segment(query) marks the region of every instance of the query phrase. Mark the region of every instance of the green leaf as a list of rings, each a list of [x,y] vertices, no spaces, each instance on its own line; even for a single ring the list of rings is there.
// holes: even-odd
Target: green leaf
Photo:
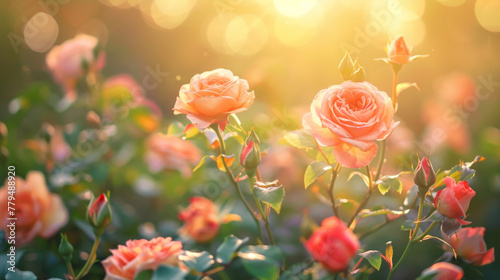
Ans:
[[[395,215],[400,215],[407,214],[409,211],[409,209],[402,211],[386,209],[379,209],[381,210],[369,211],[364,211],[360,213],[360,219],[380,215],[390,214],[388,213]]]
[[[352,172],[351,172],[347,180],[348,181],[349,181],[356,175],[357,175],[362,179],[365,184],[365,186],[369,187],[369,179],[367,175],[362,173],[358,171],[354,171]]]
[[[254,186],[253,192],[258,199],[258,200],[268,204],[279,214],[280,213],[281,205],[285,195],[285,192],[283,186],[271,187],[263,188],[265,187]]]
[[[7,272],[6,276],[5,274],[5,279],[8,280],[36,280],[37,278],[33,272],[29,271],[21,271],[16,269],[15,272]]]
[[[401,230],[406,231],[412,230],[415,229],[415,224],[413,220],[407,220],[403,222],[401,226]]]
[[[190,272],[181,270],[180,268],[176,266],[162,265],[155,271],[151,280],[166,280],[164,279],[173,280],[184,280],[184,277],[189,274],[189,273]]]
[[[402,184],[398,177],[401,173],[400,174],[389,176],[385,176],[376,182],[379,190],[382,195],[385,195],[391,188],[399,193],[401,193],[402,189]]]
[[[325,172],[333,168],[331,166],[325,162],[321,161],[310,163],[306,169],[304,177],[304,184],[306,189],[318,178],[322,176]]]
[[[420,90],[416,83],[409,83],[403,82],[405,83],[399,83],[396,90],[398,97],[400,93],[405,90],[413,87],[420,91]]]
[[[151,270],[144,270],[139,273],[139,274],[135,276],[134,280],[151,280],[153,276],[153,271]]]
[[[218,263],[225,264],[229,263],[232,259],[234,254],[238,249],[241,245],[249,240],[249,238],[240,239],[234,236],[234,235],[230,235],[225,237],[223,243],[217,248],[216,255],[217,256],[216,260]]]
[[[213,257],[208,251],[198,252],[184,251],[184,253],[183,254],[179,256],[179,260],[183,262],[186,266],[198,272],[202,272],[206,271],[214,262]]]
[[[207,156],[206,154],[200,161],[197,166],[193,169],[193,173],[194,172],[197,170],[206,162],[207,158],[209,158],[208,154]]]
[[[284,135],[284,139],[292,146],[297,148],[306,149],[313,149],[317,148],[317,144],[313,136],[309,133],[303,130],[298,130],[294,131],[290,131],[288,132]]]
[[[178,121],[174,121],[168,126],[167,130],[167,134],[170,135],[175,135],[179,136],[183,135],[184,129],[184,125],[183,125],[179,122]]]
[[[425,221],[423,222],[434,221],[442,221],[444,218],[444,216],[437,211],[434,211],[429,217],[422,221]]]
[[[250,245],[243,248],[238,254],[246,270],[252,275],[260,280],[274,280],[278,278],[280,267],[283,257],[281,252],[278,247],[262,245],[254,246]]]
[[[372,266],[378,270],[380,269],[382,261],[381,254],[379,251],[375,250],[372,250],[361,253],[359,255],[368,260],[368,261]]]

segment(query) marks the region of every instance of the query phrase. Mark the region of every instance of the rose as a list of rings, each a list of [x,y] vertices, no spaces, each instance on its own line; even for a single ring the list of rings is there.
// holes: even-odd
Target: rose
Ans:
[[[102,193],[96,200],[93,196],[88,207],[87,216],[87,220],[91,226],[100,231],[103,231],[107,226],[111,224],[112,218],[112,213],[111,208],[106,195]]]
[[[467,181],[461,181],[457,184],[454,179],[450,177],[447,177],[442,180],[446,184],[446,188],[437,192],[436,196],[434,199],[434,204],[439,213],[451,219],[457,219],[462,225],[471,223],[461,220],[466,214],[469,207],[470,201],[475,195],[475,191],[468,185]]]
[[[31,241],[37,236],[48,238],[55,234],[59,229],[67,223],[68,219],[68,212],[64,205],[60,196],[50,193],[46,185],[44,176],[41,172],[35,171],[31,171],[26,175],[26,180],[16,177],[15,180],[15,202],[15,217],[8,210],[9,185],[10,186],[8,179],[0,191],[0,218],[2,222],[2,229],[4,229],[8,238],[10,230],[7,226],[9,223],[7,219],[13,217],[17,218],[15,232],[16,230],[16,247],[25,244]]]
[[[331,217],[324,220],[321,225],[310,237],[305,244],[306,247],[315,260],[321,263],[325,268],[334,273],[344,271],[348,268],[349,264],[356,253],[360,246],[359,242],[355,235],[346,226],[341,220],[336,217]]]
[[[425,276],[434,274],[434,276],[431,280],[458,280],[462,279],[464,273],[463,272],[462,268],[456,265],[449,263],[444,262],[440,262],[434,264],[430,267],[424,270],[420,276],[424,278]]]
[[[423,158],[418,164],[416,169],[415,170],[414,181],[416,185],[420,188],[425,189],[427,189],[436,182],[436,175],[431,163],[430,162],[426,157],[423,157]]]
[[[195,75],[191,80],[190,84],[186,84],[181,87],[179,94],[173,109],[175,114],[186,114],[188,119],[201,130],[202,130],[214,123],[218,123],[221,128],[224,128],[230,114],[246,111],[253,103],[255,96],[253,91],[249,92],[249,86],[247,81],[236,76],[229,70],[223,69],[218,69]]]
[[[49,145],[49,149],[52,155],[53,160],[58,163],[61,163],[65,161],[71,154],[71,149],[64,138],[64,136],[63,131],[61,127],[56,127],[53,134],[51,136]]]
[[[487,250],[486,244],[484,240],[484,235],[485,227],[478,227],[476,228],[463,228],[459,230],[454,234],[450,237],[443,233],[442,235],[444,240],[453,247],[457,254],[465,260],[477,266],[482,266],[490,263],[494,261],[494,248]],[[445,250],[449,250],[449,246],[444,246]]]
[[[169,237],[165,238],[159,237],[148,241],[144,239],[138,240],[131,240],[127,241],[125,246],[119,245],[117,249],[110,250],[112,255],[105,259],[102,264],[106,272],[105,280],[133,280],[142,270],[155,270],[162,264],[177,266],[179,264],[178,257],[183,251],[181,241],[174,241]]]
[[[408,46],[403,36],[399,36],[393,40],[387,49],[389,61],[398,64],[405,64],[409,62],[410,58],[410,51]]]
[[[100,52],[96,57],[94,51],[98,44],[98,39],[94,37],[84,34],[80,34],[71,39],[66,41],[62,44],[54,47],[49,51],[46,57],[46,63],[56,81],[63,86],[66,91],[66,96],[69,101],[73,101],[76,97],[76,93],[74,89],[76,85],[77,80],[84,75],[84,70],[91,72],[99,71],[104,66],[105,60],[104,52]],[[85,64],[87,69],[83,69]]]
[[[302,122],[305,129],[311,132],[321,146],[333,146],[333,154],[339,163],[350,168],[358,168],[369,164],[376,155],[377,149],[376,140],[382,140],[389,136],[392,130],[398,123],[393,122],[394,111],[391,101],[385,92],[380,91],[374,86],[367,82],[357,82],[347,81],[339,85],[335,85],[319,91],[311,105],[311,112],[305,115]]]
[[[198,242],[207,242],[214,238],[218,233],[220,226],[219,211],[216,205],[208,199],[203,197],[192,197],[190,200],[190,205],[184,210],[179,213],[178,217],[180,220],[185,222],[184,226],[179,230],[180,234],[186,234]]]
[[[147,138],[146,143],[146,152],[144,158],[149,167],[150,171],[156,173],[165,169],[178,170],[186,178],[191,176],[192,172],[192,166],[198,164],[201,159],[201,152],[195,145],[190,142],[173,135],[158,133],[154,133]]]

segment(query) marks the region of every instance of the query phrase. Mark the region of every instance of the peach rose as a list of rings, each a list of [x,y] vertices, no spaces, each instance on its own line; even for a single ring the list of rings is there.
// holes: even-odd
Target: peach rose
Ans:
[[[343,222],[336,217],[330,217],[322,221],[321,227],[316,230],[310,237],[305,244],[307,249],[315,260],[321,263],[325,268],[331,272],[340,272],[344,271],[348,268],[350,263],[360,246],[360,244],[358,240],[351,230],[349,230]]]
[[[463,274],[463,269],[456,265],[449,263],[444,262],[440,262],[434,264],[430,267],[426,269],[423,271],[421,276],[425,276],[433,274],[435,274],[435,276],[431,279],[434,280],[458,280],[462,279],[464,272]]]
[[[125,246],[119,244],[117,249],[110,250],[112,255],[105,259],[102,264],[106,272],[105,280],[133,280],[142,270],[155,270],[161,265],[170,265],[175,266],[179,265],[178,256],[183,253],[181,241],[174,241],[169,237],[165,238],[159,237],[149,240],[142,239],[140,240],[131,240],[127,241]]]
[[[311,112],[305,115],[302,122],[304,128],[312,133],[321,146],[333,146],[333,154],[339,163],[350,168],[358,168],[369,164],[376,155],[378,147],[374,141],[386,139],[397,124],[393,120],[394,110],[390,99],[385,92],[380,91],[374,86],[367,82],[358,82],[346,81],[339,85],[335,85],[320,91],[314,99],[311,105]]]
[[[488,251],[486,244],[484,240],[484,234],[485,228],[483,227],[471,228],[463,228],[459,230],[454,234],[450,237],[443,233],[442,236],[444,240],[448,242],[455,250],[458,256],[462,257],[465,260],[477,266],[482,266],[493,262],[495,258],[494,253],[494,248],[490,248]],[[445,250],[449,250],[449,246],[444,246]]]
[[[399,36],[393,40],[389,46],[387,51],[388,53],[388,60],[391,62],[399,64],[405,64],[409,62],[410,58],[410,50],[403,36]]]
[[[165,169],[178,170],[186,178],[191,176],[192,172],[192,167],[199,163],[201,159],[201,152],[195,145],[190,142],[173,135],[169,135],[157,132],[159,133],[154,133],[149,136],[146,141],[146,147],[145,160],[149,167],[150,171],[156,173]]]
[[[105,60],[104,52],[102,52],[95,58],[94,50],[98,44],[98,38],[84,34],[80,34],[71,39],[66,41],[62,44],[54,47],[49,51],[46,57],[46,63],[56,81],[63,86],[66,91],[66,96],[69,101],[74,101],[76,97],[75,87],[77,82],[84,74],[83,61],[88,65],[88,71],[92,72],[100,70],[104,66]]]
[[[30,242],[37,236],[48,238],[55,234],[59,229],[67,223],[69,217],[68,212],[63,203],[60,196],[50,193],[46,185],[44,175],[40,172],[36,171],[32,171],[27,174],[25,182],[22,178],[15,177],[15,201],[14,199],[15,207],[16,226],[15,245],[20,246]],[[9,186],[7,179],[0,191],[0,218],[2,221],[2,228],[6,233],[8,238],[10,230],[7,226],[9,223],[8,218],[12,217],[8,210],[8,200],[9,192],[8,188]]]
[[[462,217],[466,216],[466,213],[469,207],[470,201],[476,194],[474,190],[468,185],[467,181],[461,181],[457,184],[454,179],[450,177],[447,177],[442,180],[446,184],[446,188],[437,192],[436,196],[434,199],[434,204],[437,210],[443,215],[451,219],[457,219],[462,225],[471,223],[469,222],[463,221]]]
[[[202,130],[214,123],[218,123],[223,129],[227,121],[227,119],[230,114],[246,111],[252,104],[255,98],[254,92],[248,92],[249,86],[247,81],[236,76],[229,70],[223,69],[218,69],[195,75],[191,80],[189,84],[184,84],[181,88],[173,110],[175,115],[182,114],[186,114],[188,119],[201,130]]]
[[[205,242],[209,241],[215,237],[219,230],[221,222],[219,218],[219,211],[216,205],[208,199],[203,197],[192,197],[190,200],[190,204],[187,209],[180,212],[178,217],[180,220],[185,222],[184,226],[179,230],[180,234],[186,234],[198,242]]]
[[[67,143],[64,137],[63,131],[61,127],[56,127],[53,134],[51,136],[49,145],[49,149],[52,155],[53,160],[58,163],[64,162],[71,154],[71,152],[72,152],[70,147]]]

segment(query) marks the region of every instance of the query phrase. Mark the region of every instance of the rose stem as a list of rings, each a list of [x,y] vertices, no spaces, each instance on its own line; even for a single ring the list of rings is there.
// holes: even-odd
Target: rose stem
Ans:
[[[259,210],[264,221],[264,223],[268,236],[270,240],[270,244],[272,245],[276,244],[274,242],[274,238],[271,230],[269,220],[270,208],[268,205],[266,211],[263,211],[260,201],[257,198],[253,192],[253,187],[255,183],[255,178],[253,177],[249,178],[251,186],[252,186],[252,193]],[[259,169],[257,167],[256,172],[256,179],[262,182],[262,177],[261,177]]]
[[[336,217],[340,217],[339,216],[335,202],[335,199],[333,191],[334,191],[334,186],[338,173],[340,172],[341,166],[338,162],[333,168],[331,178],[330,184],[328,189],[327,192],[329,196],[330,202],[331,200],[331,205],[333,212]]]
[[[92,248],[86,263],[80,272],[76,277],[76,280],[78,280],[85,276],[93,265],[96,259],[96,254],[103,232],[98,232]]]
[[[260,238],[262,241],[262,235],[261,226],[259,220],[251,208],[249,204],[246,200],[237,181],[235,179],[231,169],[227,166],[224,158],[222,158],[222,162],[226,172],[231,182],[237,191],[238,194],[240,198],[244,204],[247,210],[255,221]],[[214,128],[213,126],[214,131],[215,131],[220,143],[219,148],[219,155],[224,155],[226,151],[225,147],[225,143],[219,127],[216,123]]]

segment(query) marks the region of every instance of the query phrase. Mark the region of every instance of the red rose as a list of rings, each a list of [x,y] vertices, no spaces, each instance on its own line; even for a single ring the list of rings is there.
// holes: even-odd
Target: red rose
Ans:
[[[460,181],[457,185],[454,179],[450,177],[443,178],[443,181],[447,187],[440,191],[438,191],[434,200],[434,204],[437,210],[443,215],[449,218],[453,219],[457,219],[462,224],[468,224],[471,222],[466,222],[461,219],[464,217],[469,207],[470,201],[475,194],[475,191],[468,185],[467,181]]]
[[[355,235],[346,226],[341,220],[336,217],[331,217],[323,220],[321,227],[316,230],[309,238],[305,245],[310,254],[328,270],[332,272],[338,272],[345,271],[348,267],[352,259],[355,255],[360,246],[359,242]]]
[[[421,276],[425,276],[433,274],[435,274],[435,276],[431,279],[434,280],[458,280],[462,279],[464,273],[463,272],[462,268],[456,265],[450,263],[442,262],[438,262],[440,263],[436,263],[423,271]]]

